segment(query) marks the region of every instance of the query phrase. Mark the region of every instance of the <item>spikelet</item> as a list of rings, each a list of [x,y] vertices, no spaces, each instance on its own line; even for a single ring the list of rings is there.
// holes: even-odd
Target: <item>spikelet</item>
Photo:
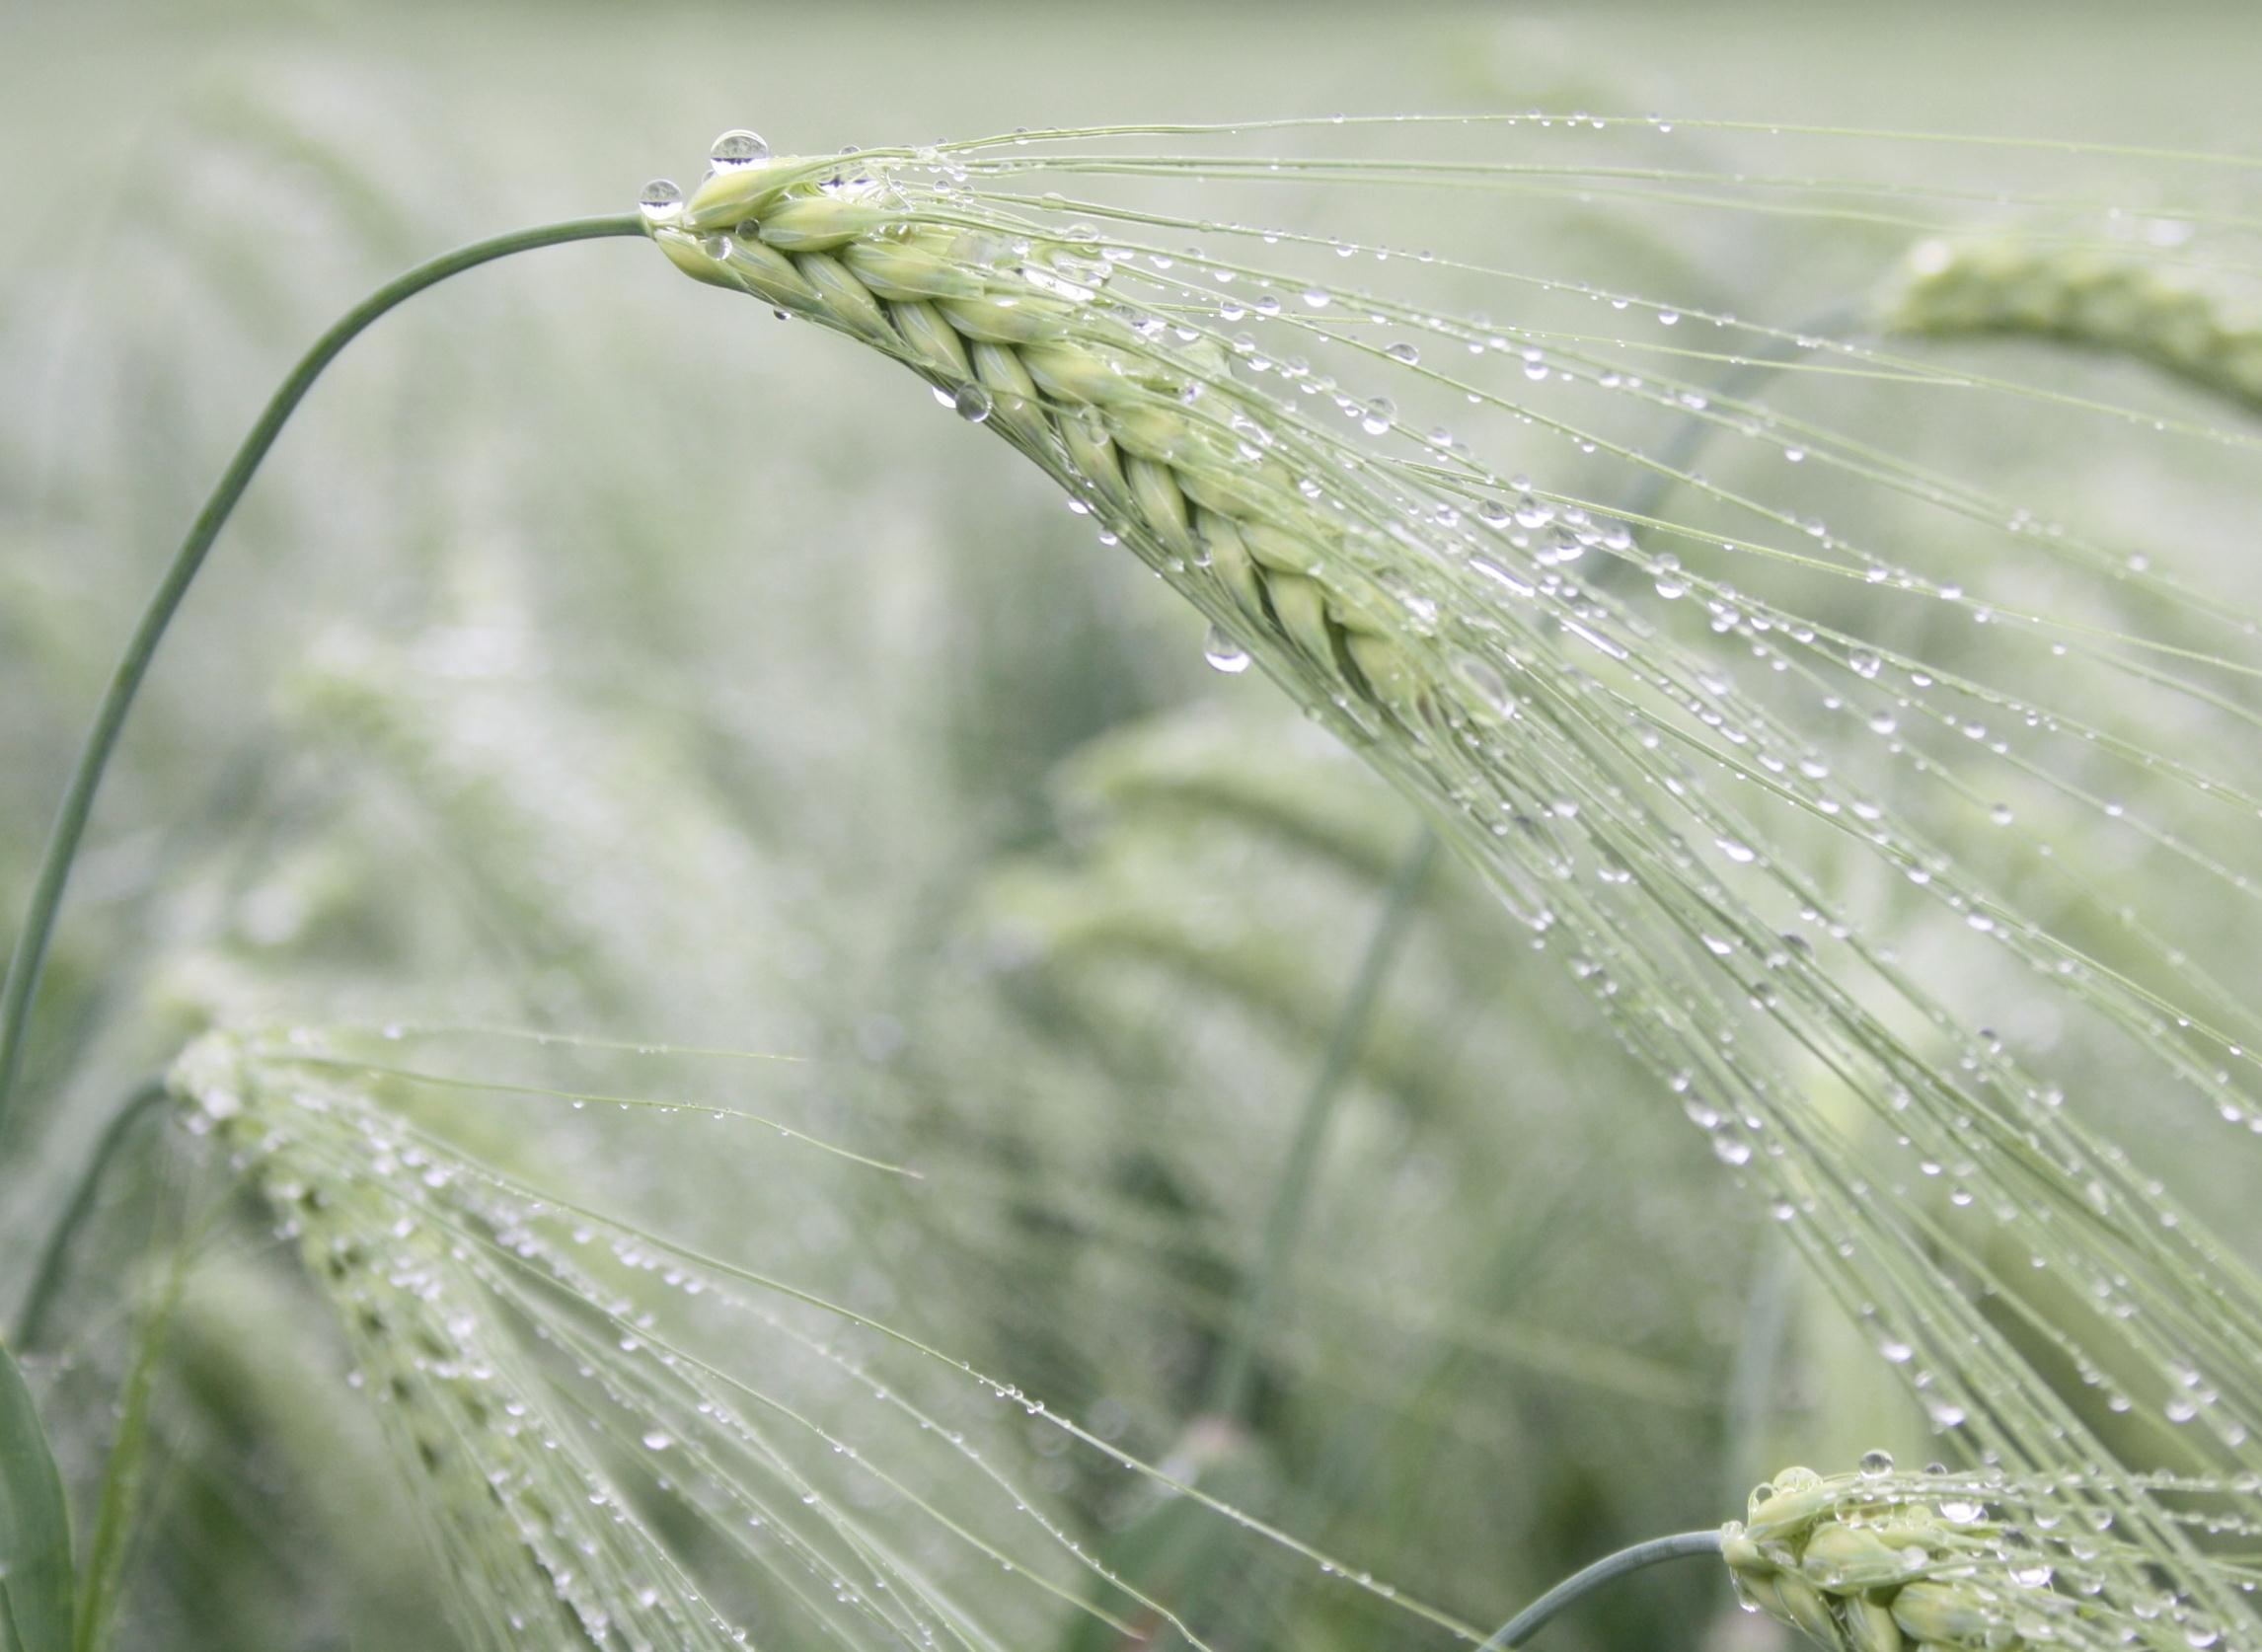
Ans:
[[[348,1087],[292,1083],[250,1056],[238,1035],[212,1032],[184,1051],[169,1080],[193,1131],[214,1136],[262,1196],[337,1312],[365,1386],[403,1461],[415,1464],[427,1490],[417,1498],[467,1644],[483,1647],[590,1644],[651,1649],[737,1646],[733,1629],[702,1602],[571,1420],[559,1414],[472,1262],[478,1214],[449,1193],[460,1171]],[[421,1215],[410,1214],[392,1189],[406,1182],[434,1197]],[[635,1592],[609,1586],[622,1575],[641,1580]]]
[[[1825,1477],[1803,1467],[1787,1468],[1754,1490],[1746,1519],[1723,1528],[1722,1551],[1741,1602],[1798,1629],[1831,1652],[1920,1652],[1930,1648],[2016,1652],[2026,1648],[2157,1647],[2193,1652],[2225,1640],[2220,1626],[2185,1598],[2160,1588],[2148,1554],[2116,1535],[2076,1478],[2014,1482],[1999,1474],[1897,1473],[1885,1454],[1871,1453],[1859,1473]],[[2227,1485],[2186,1481],[2158,1489],[2218,1502]],[[2217,1516],[2217,1530],[2247,1530],[2241,1522]],[[2236,1565],[2219,1564],[2224,1584],[2233,1583]]]
[[[1943,338],[1973,334],[2021,335],[2132,355],[2250,408],[2262,409],[2262,316],[2200,284],[2175,278],[2140,259],[1999,238],[1973,242],[1925,241],[1913,249],[1881,308],[1882,321],[1892,331]]]
[[[484,1648],[591,1645],[656,1652],[765,1644],[1026,1645],[1032,1614],[1070,1607],[1123,1632],[1121,1607],[1181,1628],[1169,1610],[1099,1562],[1001,1464],[837,1344],[840,1323],[857,1322],[942,1373],[957,1392],[1019,1400],[1018,1411],[1075,1429],[1006,1385],[807,1292],[690,1249],[490,1162],[542,1157],[514,1133],[478,1155],[463,1145],[462,1096],[486,1087],[589,1101],[587,1094],[413,1072],[383,1059],[415,1032],[255,1028],[203,1036],[177,1060],[169,1082],[191,1133],[213,1139],[298,1249],[314,1286],[335,1306],[364,1388],[408,1471],[466,1645]],[[1023,1585],[1016,1597],[963,1602],[933,1576],[937,1540],[1000,1566]],[[920,1487],[932,1461],[980,1487],[1006,1522],[996,1540],[938,1507]],[[829,1390],[868,1396],[854,1443],[767,1385],[795,1383],[798,1369]],[[1030,1563],[1061,1555],[1099,1586],[1093,1603]],[[753,1118],[727,1109],[612,1095],[612,1108]],[[759,1373],[737,1374],[715,1361],[743,1359],[750,1336],[767,1352]],[[425,1116],[434,1085],[455,1103],[444,1135]],[[868,1510],[900,1499],[905,1520],[874,1521]],[[776,1126],[810,1152],[823,1145]]]

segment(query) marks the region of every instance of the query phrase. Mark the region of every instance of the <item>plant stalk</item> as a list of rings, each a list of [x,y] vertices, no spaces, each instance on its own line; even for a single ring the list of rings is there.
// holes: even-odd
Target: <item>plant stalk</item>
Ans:
[[[116,665],[75,764],[41,860],[23,924],[17,934],[0,996],[0,1155],[4,1155],[30,1016],[61,900],[108,762],[157,647],[209,551],[274,441],[313,383],[354,338],[394,307],[450,276],[514,254],[561,243],[644,234],[641,215],[631,213],[575,219],[528,228],[472,243],[416,265],[377,289],[330,328],[291,369],[240,445],[163,575]]]
[[[1438,853],[1438,837],[1426,827],[1396,868],[1353,981],[1335,1020],[1321,1065],[1307,1095],[1287,1159],[1279,1173],[1251,1282],[1211,1389],[1208,1413],[1241,1421],[1253,1395],[1256,1361],[1295,1240],[1301,1231],[1320,1149],[1340,1091],[1357,1058],[1383,985],[1409,929],[1420,892]]]
[[[92,1212],[102,1180],[135,1127],[168,1097],[163,1080],[154,1080],[136,1089],[104,1127],[68,1204],[50,1232],[18,1318],[13,1346],[30,1352],[43,1340],[46,1319],[61,1286],[70,1249]]]
[[[1600,1586],[1629,1572],[1675,1558],[1699,1554],[1717,1554],[1721,1548],[1721,1536],[1718,1530],[1709,1529],[1667,1536],[1638,1543],[1597,1561],[1554,1586],[1482,1642],[1476,1652],[1501,1652],[1521,1646],[1556,1615]]]

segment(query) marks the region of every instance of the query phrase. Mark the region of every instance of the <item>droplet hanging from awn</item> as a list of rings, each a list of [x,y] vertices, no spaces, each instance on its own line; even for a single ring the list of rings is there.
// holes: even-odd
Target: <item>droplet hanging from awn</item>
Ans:
[[[1205,638],[1204,652],[1207,662],[1215,669],[1224,674],[1237,675],[1244,671],[1250,663],[1250,655],[1218,626],[1212,624]]]

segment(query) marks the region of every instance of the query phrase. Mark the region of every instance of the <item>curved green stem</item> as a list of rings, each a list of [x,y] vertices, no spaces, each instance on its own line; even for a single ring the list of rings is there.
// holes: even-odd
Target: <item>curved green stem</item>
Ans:
[[[1500,1652],[1520,1646],[1555,1616],[1589,1593],[1619,1576],[1675,1558],[1699,1554],[1717,1554],[1721,1548],[1721,1535],[1716,1528],[1674,1535],[1644,1541],[1600,1559],[1553,1587],[1481,1643],[1476,1652]]]
[[[1243,1420],[1254,1387],[1255,1363],[1296,1238],[1300,1233],[1320,1153],[1337,1097],[1357,1058],[1383,985],[1410,925],[1419,894],[1438,853],[1438,836],[1426,828],[1397,866],[1352,984],[1339,1011],[1320,1067],[1309,1090],[1287,1158],[1278,1176],[1251,1282],[1211,1389],[1208,1413]]]
[[[641,216],[632,213],[550,223],[475,242],[411,268],[375,291],[329,329],[293,367],[243,441],[201,509],[152,596],[113,673],[73,769],[38,872],[24,922],[16,938],[0,999],[0,1145],[4,1145],[10,1122],[10,1103],[23,1061],[27,1025],[60,902],[105,769],[158,644],[219,533],[293,411],[332,360],[368,326],[408,298],[457,273],[516,253],[566,242],[644,234]]]
[[[163,1080],[153,1080],[136,1089],[104,1128],[70,1200],[50,1232],[18,1318],[14,1346],[29,1351],[40,1342],[72,1244],[93,1209],[102,1179],[135,1126],[168,1096]]]

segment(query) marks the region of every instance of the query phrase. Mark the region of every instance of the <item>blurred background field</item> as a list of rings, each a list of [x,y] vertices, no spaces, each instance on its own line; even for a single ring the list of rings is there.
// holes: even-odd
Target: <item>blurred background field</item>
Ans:
[[[673,277],[647,246],[618,241],[547,252],[455,281],[357,343],[288,433],[166,645],[65,913],[35,1052],[34,1174],[0,1211],[0,1284],[12,1300],[110,1105],[206,1024],[473,1023],[796,1057],[788,1065],[434,1035],[406,1066],[550,1088],[725,1101],[923,1170],[908,1184],[732,1122],[607,1117],[563,1101],[401,1081],[403,1101],[517,1165],[909,1330],[1395,1586],[1483,1624],[1619,1543],[1726,1518],[1778,1460],[1927,1448],[1897,1391],[1793,1280],[1768,1218],[1592,1020],[1564,973],[1459,871],[1433,873],[1356,1067],[1245,1414],[1202,1427],[1296,1114],[1416,818],[1259,679],[1210,670],[1197,618],[1068,512],[1050,484],[882,362]],[[1652,111],[2253,151],[2262,14],[2246,7],[1273,7],[47,6],[12,0],[0,34],[0,893],[17,909],[75,739],[146,586],[262,396],[322,325],[396,268],[459,241],[547,217],[623,209],[649,176],[693,179],[715,131],[752,125],[784,152],[971,136],[1015,126],[1362,111]],[[407,1483],[380,1455],[321,1303],[253,1214],[224,1205],[188,1287],[121,1645],[191,1648],[446,1646]],[[1045,1497],[1081,1542],[1151,1578],[1222,1646],[1451,1645],[1299,1555],[1201,1520],[1055,1433],[912,1369],[899,1382]],[[1616,283],[1794,321],[1899,256],[1905,232],[1805,223],[1695,235],[1565,200],[1456,228],[1500,258],[1574,259]],[[57,1399],[73,1485],[91,1486],[127,1339],[113,1284],[137,1278],[155,1159],[119,1182],[38,1374]],[[2161,485],[2039,421],[1991,456],[2074,508],[2229,546],[2243,475],[2228,461]],[[1549,1632],[1560,1648],[1768,1643],[1706,1567],[1644,1580]],[[919,1523],[905,1493],[842,1486],[873,1522],[920,1529],[937,1572],[1000,1594],[1008,1645],[1093,1650],[1121,1643]],[[842,1437],[886,1440],[835,1364],[757,1339],[735,1356]],[[2244,1239],[2237,1173],[2132,1099],[2128,1129]],[[917,1487],[1011,1542],[1024,1528],[947,1465],[917,1459]],[[2235,921],[2191,907],[2199,944],[2241,956]],[[1909,145],[1889,163],[1917,179],[1953,158]],[[2251,591],[2253,568],[2226,556],[2197,571]],[[788,1613],[763,1644],[821,1643]]]

